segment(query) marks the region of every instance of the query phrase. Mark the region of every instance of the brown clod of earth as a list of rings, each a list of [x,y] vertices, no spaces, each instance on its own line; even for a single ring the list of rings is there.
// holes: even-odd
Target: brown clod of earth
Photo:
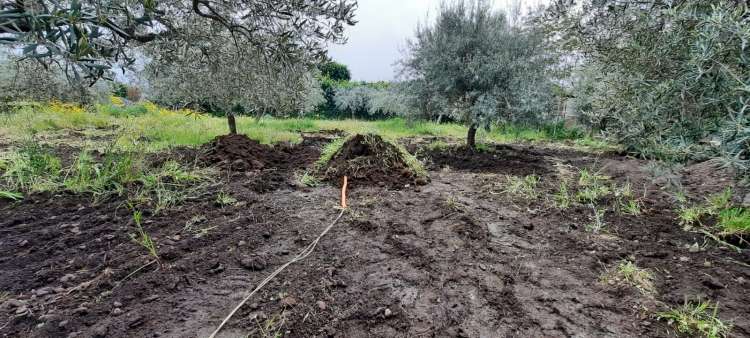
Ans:
[[[287,186],[292,186],[294,171],[302,169],[309,169],[321,154],[318,149],[302,145],[292,146],[286,143],[280,143],[273,147],[265,145],[242,134],[231,134],[219,136],[201,146],[199,150],[199,164],[205,166],[215,166],[222,170],[237,173],[243,172],[251,177],[253,191],[261,192],[272,191]]]
[[[379,186],[397,190],[418,185],[423,185],[427,183],[427,178],[418,174],[408,166],[401,151],[398,147],[382,139],[379,135],[371,134],[358,134],[345,142],[339,150],[322,170],[326,179],[339,185],[343,184],[344,175],[348,177],[348,188],[351,189],[364,186]]]

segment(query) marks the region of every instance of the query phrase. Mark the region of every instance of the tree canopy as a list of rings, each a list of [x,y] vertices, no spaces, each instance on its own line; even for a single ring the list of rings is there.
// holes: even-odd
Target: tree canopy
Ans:
[[[38,60],[43,64],[57,63],[63,66],[70,78],[80,82],[84,79],[96,80],[107,75],[106,71],[116,64],[128,66],[133,63],[136,55],[134,47],[155,42],[166,47],[167,54],[195,37],[204,26],[212,26],[232,37],[231,43],[272,55],[281,62],[292,63],[313,59],[319,62],[326,59],[326,42],[344,42],[344,27],[356,23],[353,19],[356,0],[247,0],[225,1],[199,0],[133,0],[9,0],[0,3],[0,43],[21,48],[24,56]]]
[[[327,77],[335,81],[351,81],[351,75],[350,71],[346,65],[334,61],[323,64],[320,68],[321,76]]]
[[[746,157],[750,146],[750,121],[746,112],[750,98],[747,94],[750,87],[750,56],[747,45],[750,34],[750,11],[745,3],[737,1],[719,2],[703,0],[671,1],[603,1],[587,0],[580,3],[566,0],[559,0],[551,7],[547,21],[559,34],[560,47],[581,56],[583,67],[576,72],[574,92],[583,121],[589,123],[623,144],[631,151],[646,157],[680,161],[720,156],[725,158],[725,165],[748,169]],[[708,147],[702,140],[716,138],[722,143],[718,148]]]
[[[546,47],[544,37],[535,26],[524,25],[517,14],[509,18],[506,12],[492,10],[490,2],[483,0],[461,0],[442,4],[434,25],[422,24],[417,27],[414,39],[406,41],[405,56],[399,63],[402,78],[407,84],[404,88],[413,99],[414,114],[446,114],[470,126],[466,144],[473,146],[476,129],[504,120],[519,123],[525,122],[551,110],[551,82],[545,71],[554,62]]]

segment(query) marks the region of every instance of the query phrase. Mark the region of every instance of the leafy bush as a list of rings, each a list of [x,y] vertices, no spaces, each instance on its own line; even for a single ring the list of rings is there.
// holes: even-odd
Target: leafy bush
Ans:
[[[547,124],[542,127],[542,132],[544,137],[548,139],[561,141],[568,140],[572,140],[581,139],[585,137],[583,130],[575,126],[571,127],[565,127],[566,120],[561,120],[556,123],[552,124]]]
[[[750,103],[750,51],[747,47],[747,37],[750,33],[750,11],[744,2],[717,2],[701,0],[673,1],[621,2],[586,0],[580,2],[562,2],[550,8],[550,23],[557,19],[558,33],[565,35],[561,47],[587,55],[584,67],[576,72],[572,80],[576,102],[574,106],[581,121],[594,130],[600,130],[623,145],[629,150],[645,157],[673,161],[697,160],[710,157],[723,159],[725,165],[747,171],[750,146],[750,120],[746,111]]]

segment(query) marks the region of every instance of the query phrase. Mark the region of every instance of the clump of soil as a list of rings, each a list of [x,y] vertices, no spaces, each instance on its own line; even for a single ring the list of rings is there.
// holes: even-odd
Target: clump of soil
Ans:
[[[236,134],[219,136],[201,146],[198,152],[199,164],[206,166],[215,166],[222,170],[227,171],[233,176],[240,176],[244,186],[249,187],[254,191],[262,193],[288,187],[296,187],[293,178],[295,171],[309,169],[320,156],[320,152],[317,148],[306,145],[292,146],[284,143],[271,147],[249,138],[245,135]]]
[[[413,168],[409,166],[407,159],[410,155],[396,146],[382,139],[379,135],[371,134],[358,134],[346,141],[326,165],[321,169],[326,180],[342,184],[344,175],[348,177],[348,185],[350,189],[362,186],[379,186],[391,189],[401,189],[417,185],[423,185],[427,183],[426,174],[420,174]]]
[[[206,155],[201,158],[200,162],[205,165],[214,165],[226,170],[235,171],[262,170],[267,169],[290,170],[305,168],[318,157],[318,153],[307,147],[294,147],[284,144],[280,144],[274,147],[267,146],[242,134],[231,134],[219,136],[201,146],[199,152]]]

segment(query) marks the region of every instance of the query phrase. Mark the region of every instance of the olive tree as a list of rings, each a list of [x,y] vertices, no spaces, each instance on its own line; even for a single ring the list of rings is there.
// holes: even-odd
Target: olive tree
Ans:
[[[86,78],[94,80],[107,75],[106,70],[117,64],[124,66],[133,64],[136,54],[134,47],[143,44],[173,46],[175,41],[189,42],[205,26],[215,25],[233,38],[232,42],[238,47],[250,46],[269,55],[275,55],[283,62],[296,63],[301,56],[313,56],[320,60],[325,59],[326,44],[344,42],[344,27],[354,24],[353,16],[357,0],[239,0],[231,1],[197,0],[5,0],[0,3],[0,43],[20,48],[25,56],[37,60],[46,65],[53,63],[61,64],[70,78],[79,82]]]
[[[369,114],[382,114],[386,116],[404,116],[408,114],[409,106],[409,98],[405,95],[400,83],[394,83],[385,87],[375,88],[370,94]]]
[[[96,102],[107,102],[109,98],[109,91],[106,85],[99,83],[92,86],[77,85],[71,88],[65,76],[56,70],[50,71],[45,70],[43,66],[32,60],[20,58],[13,55],[4,55],[0,61],[0,99],[6,106],[21,101],[30,100],[40,102],[48,102],[54,100],[65,102],[76,102],[82,104],[88,104]]]
[[[368,111],[370,108],[372,95],[375,90],[371,87],[364,85],[349,86],[344,86],[336,88],[334,92],[334,100],[336,108],[343,110],[350,110],[352,119],[356,119],[356,111],[361,110]]]
[[[466,144],[472,148],[475,144],[475,135],[478,127],[488,128],[493,124],[505,120],[516,123],[536,122],[552,109],[553,103],[551,93],[552,88],[547,69],[554,63],[553,54],[549,53],[545,37],[538,27],[526,22],[516,13],[510,17],[503,10],[492,10],[490,1],[480,0],[459,0],[441,4],[434,24],[421,24],[416,28],[414,38],[406,41],[403,59],[399,61],[400,77],[409,84],[403,87],[413,99],[414,115],[447,115],[469,126]],[[425,113],[423,109],[435,109],[439,110]]]
[[[631,151],[647,157],[671,160],[686,160],[718,156],[726,158],[726,163],[747,170],[747,153],[750,149],[750,125],[746,111],[750,98],[747,94],[750,86],[750,55],[746,44],[750,35],[750,12],[745,2],[737,1],[718,2],[705,0],[668,1],[664,0],[634,1],[610,1],[587,0],[580,2],[561,0],[551,6],[547,22],[557,29],[561,47],[583,56],[585,63],[589,80],[580,82],[583,87],[573,91],[599,116],[594,122],[607,134],[623,144]],[[722,142],[718,148],[706,147],[701,140],[717,137]]]
[[[158,103],[183,108],[189,107],[199,109],[206,107],[224,112],[227,116],[230,133],[237,133],[235,115],[241,112],[256,114],[256,122],[266,114],[280,115],[291,112],[303,113],[312,109],[324,99],[319,84],[310,72],[314,70],[302,63],[286,64],[270,58],[261,51],[246,47],[239,48],[231,42],[232,37],[221,33],[212,34],[206,33],[207,39],[195,38],[181,50],[173,54],[167,59],[161,57],[161,50],[144,49],[144,54],[150,57],[150,61],[141,73],[150,91],[150,98]]]

